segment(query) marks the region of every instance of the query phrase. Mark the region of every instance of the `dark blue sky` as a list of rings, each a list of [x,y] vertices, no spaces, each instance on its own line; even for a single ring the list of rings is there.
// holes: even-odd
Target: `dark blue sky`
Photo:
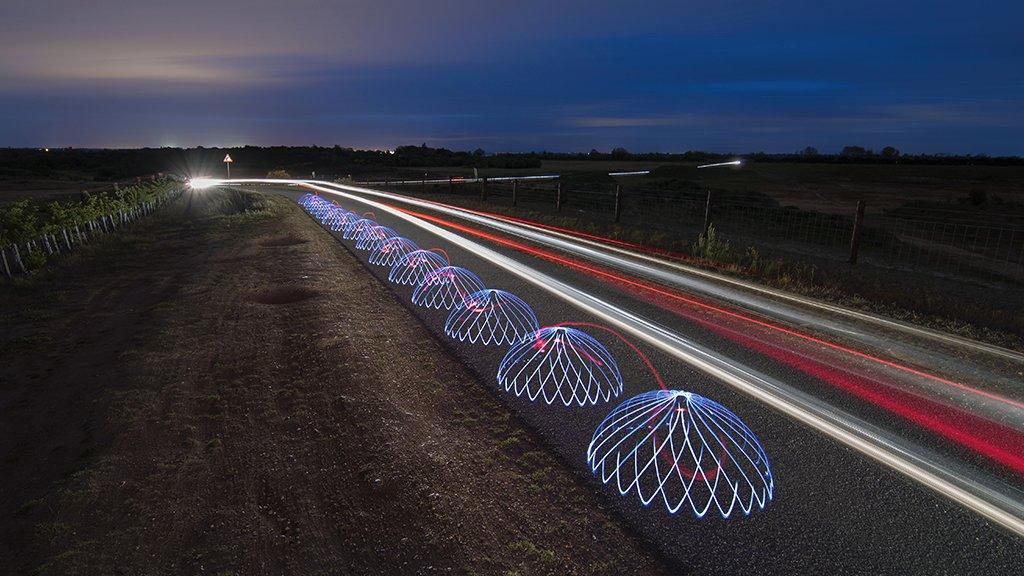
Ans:
[[[1024,10],[1020,2],[661,2],[454,1],[442,3],[393,0],[338,2],[303,0],[294,2],[185,0],[148,6],[146,1],[5,0],[0,10],[0,146],[130,147],[171,145],[314,144],[377,148],[420,142],[460,149],[584,151],[622,146],[635,151],[794,151],[810,144],[827,153],[850,143],[877,149],[890,144],[908,152],[1024,154]]]

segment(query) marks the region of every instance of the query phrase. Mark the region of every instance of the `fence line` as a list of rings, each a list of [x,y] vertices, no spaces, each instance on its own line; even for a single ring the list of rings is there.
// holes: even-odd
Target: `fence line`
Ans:
[[[87,244],[91,239],[104,234],[108,234],[138,219],[153,213],[156,209],[178,197],[183,189],[178,189],[158,196],[153,200],[142,203],[129,209],[101,215],[94,219],[51,231],[35,238],[0,246],[0,264],[6,277],[11,279],[17,273],[27,273],[32,267],[24,262],[21,248],[24,247],[25,257],[31,257],[34,251],[45,251],[47,258],[73,251],[77,246]],[[61,237],[65,247],[61,250]]]
[[[993,215],[988,222],[979,219],[982,215],[911,206],[880,214],[864,214],[855,202],[846,213],[824,213],[766,202],[716,199],[710,192],[657,190],[619,187],[563,188],[557,180],[480,179],[472,182],[444,181],[434,188],[421,186],[408,190],[428,193],[446,191],[454,195],[477,196],[485,202],[584,214],[613,223],[625,223],[691,241],[712,225],[728,240],[764,249],[820,257],[853,264],[860,263],[944,275],[1024,283],[1024,216]],[[391,188],[400,191],[406,188],[392,184]]]

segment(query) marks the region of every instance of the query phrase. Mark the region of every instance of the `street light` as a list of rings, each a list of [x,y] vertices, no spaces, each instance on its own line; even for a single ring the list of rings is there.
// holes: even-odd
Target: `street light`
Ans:
[[[706,203],[702,236],[706,238],[709,230],[710,222],[711,190],[709,186],[706,186]],[[731,161],[707,164],[697,166],[697,169],[701,169],[721,167],[739,166],[743,164],[743,160],[741,159]]]

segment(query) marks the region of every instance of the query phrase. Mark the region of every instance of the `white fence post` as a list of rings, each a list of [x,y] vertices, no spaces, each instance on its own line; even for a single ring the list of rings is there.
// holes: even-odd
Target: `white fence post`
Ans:
[[[5,273],[8,278],[12,278],[13,276],[9,266],[8,261],[6,255],[6,247],[0,247],[0,258],[3,264]]]
[[[18,247],[17,243],[14,243],[13,246],[15,259],[23,274],[26,270],[26,269],[21,257]]]

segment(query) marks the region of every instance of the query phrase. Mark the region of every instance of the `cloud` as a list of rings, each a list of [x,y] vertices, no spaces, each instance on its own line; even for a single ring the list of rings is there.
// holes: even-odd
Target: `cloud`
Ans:
[[[673,116],[658,117],[612,116],[594,116],[570,118],[567,123],[574,126],[589,128],[618,128],[641,127],[676,127],[706,125],[713,120],[710,118],[694,114]]]
[[[281,76],[241,66],[233,66],[229,63],[191,57],[178,57],[159,55],[123,55],[107,57],[92,55],[69,55],[60,59],[46,59],[42,61],[24,61],[1,68],[7,78],[6,89],[38,89],[83,88],[119,90],[129,87],[136,89],[153,88],[177,90],[187,90],[199,87],[220,89],[272,84],[282,80]]]

